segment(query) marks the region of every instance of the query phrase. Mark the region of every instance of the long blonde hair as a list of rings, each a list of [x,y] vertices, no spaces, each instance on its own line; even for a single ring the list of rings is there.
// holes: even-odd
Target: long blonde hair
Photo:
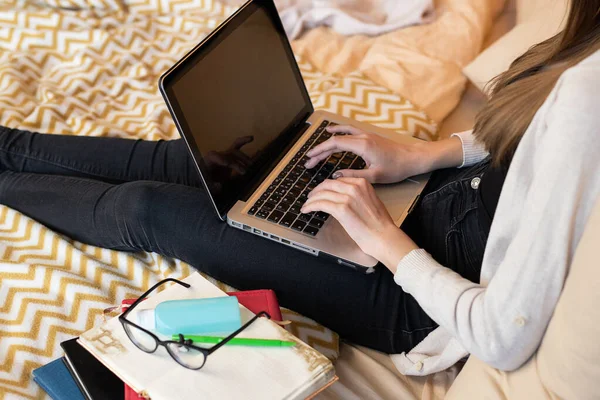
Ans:
[[[575,65],[600,48],[600,0],[571,0],[568,18],[565,28],[555,36],[534,46],[513,62],[509,69],[495,78],[490,84],[491,94],[489,101],[477,116],[474,131],[475,136],[484,143],[492,158],[492,163],[497,166],[506,165],[510,162],[521,139],[536,113],[552,90],[561,74],[568,68]]]

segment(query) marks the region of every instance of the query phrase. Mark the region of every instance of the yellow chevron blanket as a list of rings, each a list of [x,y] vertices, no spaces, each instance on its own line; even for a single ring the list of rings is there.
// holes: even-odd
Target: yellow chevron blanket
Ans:
[[[0,124],[49,133],[142,138],[151,140],[175,138],[179,135],[157,90],[158,77],[235,9],[210,0],[18,0],[0,0]],[[155,254],[126,254],[78,243],[49,230],[40,224],[13,210],[0,205],[0,398],[44,398],[44,394],[31,378],[32,370],[62,355],[59,343],[102,322],[102,310],[126,298],[136,296],[164,277],[182,278],[191,272],[190,267],[177,260],[166,259]],[[322,72],[300,58],[300,66],[315,107],[324,109],[393,129],[402,134],[414,134],[427,139],[435,139],[436,125],[407,100],[367,78],[359,72],[341,75]],[[283,316],[294,321],[293,332],[331,358],[336,358],[338,335],[304,317],[287,310]],[[232,290],[217,282],[225,290]]]

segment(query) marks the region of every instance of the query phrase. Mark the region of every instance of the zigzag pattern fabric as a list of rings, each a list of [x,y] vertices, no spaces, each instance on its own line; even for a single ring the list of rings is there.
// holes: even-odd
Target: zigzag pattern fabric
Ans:
[[[137,138],[152,140],[178,138],[178,133],[157,90],[158,77],[235,9],[212,0],[62,0],[0,0],[0,125],[50,133]],[[102,322],[102,310],[127,298],[135,297],[153,284],[166,277],[183,278],[193,271],[185,263],[152,254],[121,253],[75,242],[4,206],[0,206],[0,399],[37,399],[46,396],[31,378],[31,370],[62,355],[59,343]],[[357,73],[343,77],[324,73],[303,60],[298,60],[312,100],[316,107],[431,140],[436,138],[436,124],[407,100]],[[336,357],[339,342],[335,333],[292,311],[284,310],[284,317],[293,321],[292,331],[305,341],[332,358]],[[234,290],[218,282],[214,283],[224,290]]]

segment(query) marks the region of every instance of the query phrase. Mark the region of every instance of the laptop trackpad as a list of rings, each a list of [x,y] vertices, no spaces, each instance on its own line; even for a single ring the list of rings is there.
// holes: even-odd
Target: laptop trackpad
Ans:
[[[412,203],[416,197],[421,187],[422,184],[408,180],[400,183],[383,185],[375,185],[376,192],[386,207],[392,218],[398,226],[403,222],[399,220],[407,209]]]

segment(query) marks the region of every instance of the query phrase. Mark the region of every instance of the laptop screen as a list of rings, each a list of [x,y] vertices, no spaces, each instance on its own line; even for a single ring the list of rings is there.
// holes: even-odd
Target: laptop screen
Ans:
[[[308,107],[312,108],[291,53],[287,38],[268,9],[250,4],[245,12],[226,23],[215,39],[200,46],[175,80],[170,87],[170,94],[174,96],[179,109],[178,118],[185,120],[182,126],[188,142],[193,141],[202,158],[201,169],[215,203],[221,215],[241,197],[241,192],[260,169],[279,155],[273,152],[282,151],[277,139],[302,115],[306,115]]]

